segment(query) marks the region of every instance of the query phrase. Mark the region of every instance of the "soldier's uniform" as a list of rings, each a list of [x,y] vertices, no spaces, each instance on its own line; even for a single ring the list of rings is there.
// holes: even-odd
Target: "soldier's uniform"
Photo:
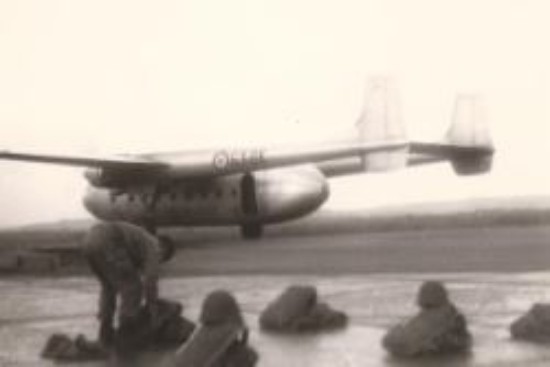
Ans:
[[[143,304],[151,308],[153,314],[158,294],[157,286],[161,253],[158,239],[140,227],[125,222],[102,222],[95,225],[89,230],[84,243],[84,252],[92,271],[98,278],[101,284],[98,318],[101,322],[99,336],[100,340],[107,344],[112,343],[114,336],[114,328],[113,324],[116,308],[117,294],[121,300],[118,309],[118,333],[130,333],[137,327],[136,323]]]

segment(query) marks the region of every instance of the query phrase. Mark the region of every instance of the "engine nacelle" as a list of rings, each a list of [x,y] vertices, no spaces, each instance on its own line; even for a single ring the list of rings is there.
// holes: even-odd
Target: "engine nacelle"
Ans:
[[[262,171],[255,173],[255,179],[257,187],[256,191],[259,211],[259,218],[264,222],[269,223],[280,222],[301,217],[314,211],[325,202],[329,195],[329,190],[327,181],[323,174],[314,166],[305,166],[301,167],[285,168]]]

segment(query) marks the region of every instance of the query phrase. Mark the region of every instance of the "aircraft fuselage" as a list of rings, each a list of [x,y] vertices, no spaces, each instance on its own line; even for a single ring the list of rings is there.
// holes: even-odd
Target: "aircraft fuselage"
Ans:
[[[311,213],[324,203],[329,194],[328,184],[323,174],[313,164],[297,167],[273,169],[254,172],[253,174],[237,174],[205,179],[196,179],[165,181],[160,184],[141,184],[128,185],[122,188],[104,188],[90,185],[84,199],[85,207],[95,216],[104,220],[122,220],[137,223],[147,223],[156,226],[204,226],[245,225],[249,223],[268,224],[294,219]]]

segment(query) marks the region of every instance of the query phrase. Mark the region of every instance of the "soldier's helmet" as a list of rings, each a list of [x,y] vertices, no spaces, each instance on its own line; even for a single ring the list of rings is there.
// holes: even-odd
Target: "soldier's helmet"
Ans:
[[[231,324],[237,326],[244,326],[244,322],[242,316],[240,308],[232,294],[224,290],[217,290],[210,293],[204,301],[202,307],[200,318],[201,323],[205,326],[216,326],[224,324]]]
[[[417,303],[421,308],[426,309],[440,307],[445,305],[449,302],[447,290],[441,282],[437,281],[427,281],[422,284],[418,293],[417,299]]]

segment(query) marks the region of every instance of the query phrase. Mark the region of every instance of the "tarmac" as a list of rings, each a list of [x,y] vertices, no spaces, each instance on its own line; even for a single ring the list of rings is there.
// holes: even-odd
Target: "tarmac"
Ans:
[[[444,360],[438,359],[407,362],[390,358],[380,345],[381,338],[389,327],[415,312],[414,297],[418,286],[427,278],[443,280],[449,288],[452,298],[467,317],[474,340],[474,347],[471,355],[457,359],[444,359],[445,366],[541,366],[550,364],[550,349],[546,346],[512,341],[507,327],[517,317],[528,310],[533,302],[550,302],[550,273],[527,274],[436,274],[380,275],[327,277],[265,276],[193,277],[167,279],[163,282],[161,293],[184,302],[186,316],[196,320],[203,297],[213,289],[223,288],[234,292],[244,312],[246,320],[251,330],[250,341],[260,353],[261,359],[259,365],[268,367],[341,366],[440,366]],[[98,288],[93,279],[80,277],[61,279],[7,279],[0,281],[0,346],[0,366],[51,366],[55,364],[41,359],[39,353],[49,335],[55,332],[80,333],[93,337],[96,328],[94,317]],[[288,285],[297,283],[316,285],[321,296],[333,306],[346,311],[350,317],[350,326],[342,331],[315,335],[287,336],[261,333],[256,320],[266,304]],[[104,363],[86,363],[89,367],[104,366]]]
[[[550,350],[549,346],[513,341],[508,329],[511,322],[527,311],[534,302],[550,302],[550,272],[531,268],[529,263],[516,264],[521,256],[515,259],[501,259],[502,252],[496,251],[492,259],[487,255],[484,264],[477,261],[476,266],[457,269],[451,265],[448,271],[427,271],[423,265],[420,272],[396,266],[383,272],[371,271],[337,271],[324,275],[305,270],[303,274],[281,271],[277,274],[273,268],[263,274],[259,271],[247,274],[217,275],[173,275],[162,280],[160,294],[180,301],[185,305],[184,315],[193,320],[197,319],[201,303],[207,293],[222,288],[234,293],[241,306],[250,329],[250,342],[260,354],[259,366],[269,367],[410,366],[545,366],[550,363]],[[57,332],[94,336],[96,329],[95,315],[97,302],[98,285],[92,277],[71,275],[59,277],[11,276],[0,279],[0,366],[54,366],[52,362],[41,359],[40,352],[50,334]],[[381,339],[389,327],[418,311],[414,303],[416,293],[421,282],[431,279],[442,280],[448,288],[451,298],[467,318],[474,341],[472,354],[458,358],[428,359],[405,361],[391,358],[381,346]],[[316,286],[322,299],[351,316],[349,326],[344,330],[324,334],[291,336],[264,333],[259,330],[258,318],[264,307],[290,284],[307,284]],[[346,236],[336,237],[333,245],[320,244],[335,251],[336,243],[347,251],[352,247]],[[471,241],[480,238],[464,230],[464,236],[455,236],[457,246],[465,242],[467,248],[472,247]],[[314,240],[304,240],[308,263],[315,257]],[[546,238],[534,236],[528,243],[542,250]],[[149,354],[144,360],[159,362],[166,356]],[[416,262],[420,264],[426,258],[430,261],[429,253],[417,253]],[[399,251],[394,256],[384,255],[386,260],[398,265]],[[232,267],[238,267],[238,249],[229,261]],[[98,367],[106,363],[64,364],[64,365]],[[512,271],[491,264],[514,264]],[[216,248],[207,248],[205,254],[215,254]],[[406,264],[414,263],[415,258],[406,257]],[[455,264],[468,261],[457,257]],[[512,251],[520,253],[522,244],[518,242],[519,249]],[[289,255],[296,262],[296,252]],[[200,274],[206,273],[207,269],[202,266]],[[260,251],[270,248],[264,245]],[[339,257],[341,267],[344,259]],[[448,251],[453,246],[446,244]],[[453,263],[452,257],[446,262]]]

